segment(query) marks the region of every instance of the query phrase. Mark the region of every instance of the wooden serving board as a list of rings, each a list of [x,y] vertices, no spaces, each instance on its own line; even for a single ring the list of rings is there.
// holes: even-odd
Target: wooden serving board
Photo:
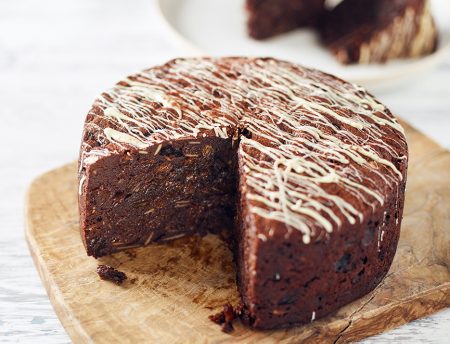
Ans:
[[[232,334],[221,333],[220,327],[208,320],[208,316],[219,311],[225,302],[237,303],[238,297],[235,286],[234,271],[230,253],[219,239],[211,235],[204,238],[182,239],[167,245],[159,245],[131,250],[97,260],[87,257],[80,239],[78,225],[76,163],[49,172],[35,180],[30,188],[27,201],[27,218],[26,235],[33,258],[54,307],[63,325],[75,343],[139,343],[146,342],[169,343],[183,342],[190,343],[261,342],[265,343],[318,342],[344,342],[358,340],[384,331],[450,306],[450,153],[416,130],[405,124],[410,148],[410,160],[405,213],[398,251],[388,275],[372,293],[342,308],[333,315],[305,326],[275,331],[253,331],[238,324]],[[105,263],[120,269],[129,276],[123,287],[99,280],[95,271],[98,263]]]

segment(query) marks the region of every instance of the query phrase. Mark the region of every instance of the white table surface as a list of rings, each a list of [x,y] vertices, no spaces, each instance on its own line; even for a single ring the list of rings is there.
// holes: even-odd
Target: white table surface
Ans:
[[[188,53],[171,41],[156,11],[152,0],[39,0],[0,0],[0,343],[66,343],[70,341],[53,310],[30,257],[24,238],[24,199],[27,186],[32,179],[41,173],[76,159],[84,117],[94,97],[99,93],[127,74]],[[393,110],[446,147],[450,149],[450,55],[443,64],[432,73],[401,89],[377,96]],[[450,308],[434,315],[365,341],[369,343],[407,342],[412,343],[450,343]]]

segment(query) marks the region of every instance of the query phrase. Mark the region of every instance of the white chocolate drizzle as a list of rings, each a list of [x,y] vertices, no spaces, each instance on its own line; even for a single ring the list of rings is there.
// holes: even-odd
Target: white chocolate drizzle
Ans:
[[[85,127],[85,137],[81,151],[80,194],[83,189],[84,169],[105,156],[133,149],[141,152],[150,147],[156,156],[165,141],[184,139],[200,142],[202,137],[215,136],[223,139],[234,137],[238,129],[248,129],[252,137],[241,136],[238,155],[245,182],[242,195],[249,203],[250,213],[285,224],[289,235],[295,230],[300,231],[305,244],[321,232],[330,233],[345,223],[354,224],[362,221],[368,209],[375,211],[378,205],[383,205],[388,192],[397,192],[404,173],[398,166],[398,162],[405,162],[407,149],[402,127],[384,106],[361,88],[317,71],[270,59],[230,58],[217,59],[207,58],[176,59],[163,66],[150,69],[129,77],[98,98],[89,114]],[[267,233],[258,235],[263,242],[272,234]]]

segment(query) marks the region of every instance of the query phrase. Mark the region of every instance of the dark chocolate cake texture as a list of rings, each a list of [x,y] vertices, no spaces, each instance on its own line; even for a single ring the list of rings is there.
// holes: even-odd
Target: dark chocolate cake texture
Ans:
[[[165,242],[191,234],[224,233],[234,254],[239,288],[248,325],[260,329],[286,327],[309,322],[324,316],[375,288],[388,271],[396,250],[402,217],[407,166],[407,146],[402,128],[388,109],[363,89],[322,72],[269,58],[199,58],[177,59],[128,77],[96,99],[86,119],[80,155],[79,198],[81,235],[88,254],[99,257],[132,247]]]
[[[249,35],[256,39],[264,39],[304,26],[311,26],[315,24],[323,10],[324,0],[246,0],[246,9],[248,16],[247,26]]]

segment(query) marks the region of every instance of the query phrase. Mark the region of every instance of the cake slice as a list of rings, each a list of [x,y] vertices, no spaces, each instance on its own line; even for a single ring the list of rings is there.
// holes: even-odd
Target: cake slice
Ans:
[[[130,248],[165,242],[188,235],[223,232],[234,253],[238,285],[248,325],[260,329],[280,328],[306,323],[324,316],[374,289],[387,273],[395,253],[401,226],[408,157],[407,146],[403,130],[389,110],[363,89],[322,72],[275,59],[234,57],[177,59],[126,78],[97,98],[86,118],[80,154],[79,183],[80,231],[88,255],[99,257]]]
[[[343,64],[359,63],[363,64],[372,63],[382,63],[395,58],[411,58],[429,54],[436,50],[438,38],[436,27],[430,9],[429,0],[344,0],[333,9],[325,13],[320,20],[320,29],[322,42],[336,57]]]
[[[247,23],[249,35],[256,39],[265,39],[291,30],[303,26],[311,25],[315,23],[319,15],[323,9],[324,0],[246,0],[246,6],[248,17]]]

